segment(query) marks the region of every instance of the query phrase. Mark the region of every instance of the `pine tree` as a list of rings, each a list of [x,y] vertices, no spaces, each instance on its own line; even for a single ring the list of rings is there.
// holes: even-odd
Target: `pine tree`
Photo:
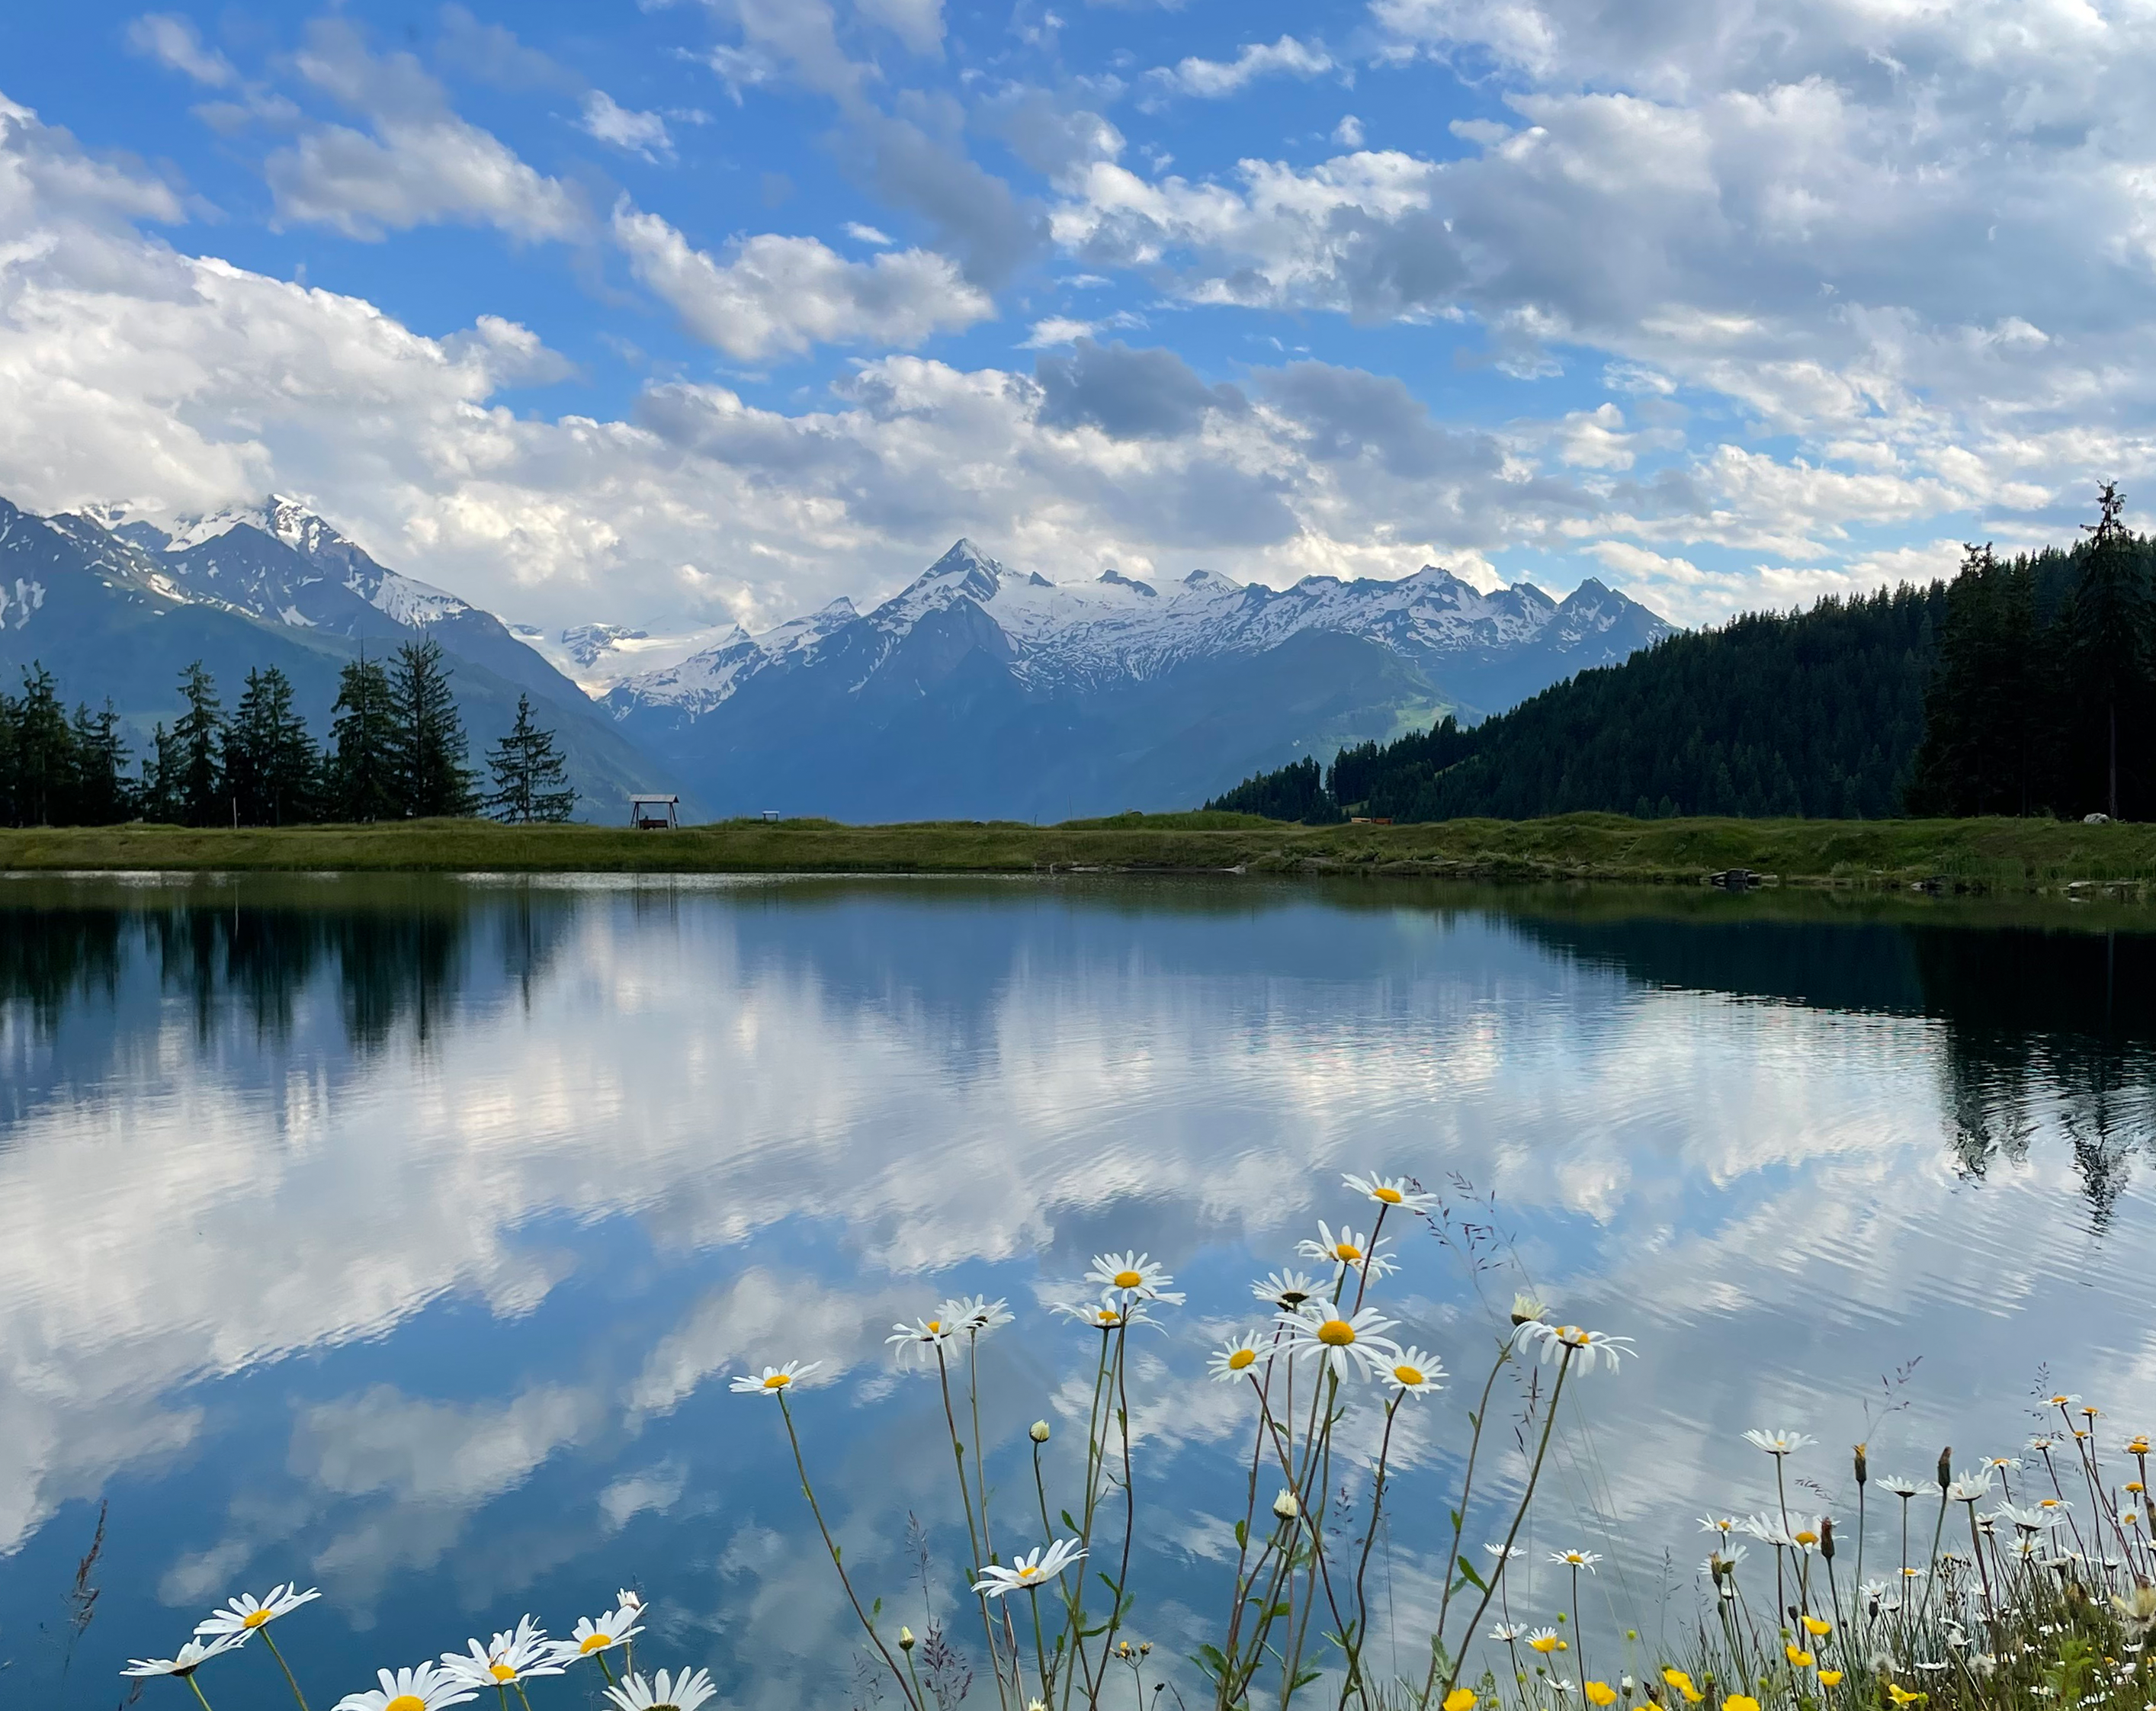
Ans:
[[[276,825],[307,817],[316,790],[320,761],[314,742],[293,708],[292,686],[281,671],[274,666],[264,671],[249,671],[245,690],[224,736],[226,788],[243,824]]]
[[[514,728],[494,745],[488,763],[496,788],[485,804],[486,813],[507,823],[565,822],[574,811],[578,793],[565,783],[565,763],[554,748],[554,733],[540,728],[532,722],[528,695],[521,695]]]
[[[17,824],[29,825],[63,824],[68,821],[75,789],[75,768],[72,734],[50,674],[38,663],[23,672],[23,694],[13,710],[15,789],[14,817]]]
[[[182,818],[179,799],[180,750],[172,733],[161,721],[153,728],[151,752],[143,758],[141,784],[138,794],[142,819],[161,824],[178,823]]]
[[[172,727],[177,773],[171,789],[178,816],[185,824],[199,826],[230,820],[232,809],[225,795],[219,760],[223,718],[213,679],[198,660],[182,673],[181,691],[186,710]]]
[[[2132,537],[2119,520],[2123,501],[2115,482],[2103,484],[2099,492],[2099,522],[2085,528],[2090,538],[2066,619],[2067,660],[2076,735],[2101,756],[2101,798],[2112,819],[2120,817],[2120,771],[2122,724],[2138,723],[2136,717],[2147,697],[2150,646],[2150,604],[2145,571]]]
[[[362,655],[342,669],[334,708],[331,749],[326,768],[331,813],[341,820],[362,824],[398,815],[401,812],[394,791],[391,727],[390,685],[382,667]]]
[[[392,789],[406,814],[416,817],[459,817],[471,814],[476,806],[473,778],[466,764],[468,748],[461,717],[452,696],[439,645],[430,639],[400,646],[390,676]]]
[[[76,792],[71,816],[77,824],[110,825],[129,818],[136,806],[126,775],[128,755],[118,715],[109,697],[100,712],[92,715],[86,705],[79,705],[74,721],[73,739],[76,765]]]

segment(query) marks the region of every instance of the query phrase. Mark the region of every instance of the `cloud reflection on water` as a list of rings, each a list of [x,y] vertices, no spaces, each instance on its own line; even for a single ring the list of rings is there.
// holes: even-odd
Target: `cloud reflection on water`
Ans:
[[[1690,1562],[1689,1513],[1751,1495],[1757,1469],[1735,1434],[1769,1419],[1849,1439],[1877,1372],[1921,1352],[1923,1380],[1876,1461],[1922,1462],[1939,1432],[2021,1436],[2015,1398],[2046,1358],[2122,1409],[2155,1405],[2147,1212],[2130,1166],[2148,1138],[2148,940],[1975,933],[1856,922],[1642,918],[1362,889],[809,884],[522,886],[250,881],[239,890],[45,886],[0,963],[0,1533],[23,1586],[58,1506],[123,1485],[162,1516],[108,1621],[145,1620],[144,1599],[198,1599],[233,1577],[307,1572],[417,1655],[458,1636],[398,1631],[433,1581],[497,1626],[512,1595],[640,1564],[680,1641],[712,1656],[743,1701],[779,1703],[790,1668],[822,1668],[838,1620],[768,1427],[714,1381],[747,1361],[799,1355],[828,1363],[810,1431],[831,1462],[849,1557],[896,1576],[907,1507],[941,1512],[925,1393],[891,1376],[881,1335],[952,1274],[1030,1303],[1107,1243],[1147,1247],[1199,1283],[1185,1323],[1150,1350],[1132,1404],[1167,1472],[1168,1565],[1204,1550],[1240,1421],[1227,1391],[1190,1389],[1209,1323],[1246,1313],[1242,1274],[1278,1263],[1314,1217],[1340,1214],[1339,1171],[1373,1166],[1491,1188],[1533,1275],[1578,1317],[1638,1334],[1641,1360],[1594,1391],[1598,1456],[1558,1467],[1557,1530],[1613,1552],[1606,1596],[1643,1594],[1665,1544]],[[1427,1240],[1409,1243],[1409,1327],[1465,1373],[1481,1333],[1471,1292]],[[1029,1313],[992,1368],[990,1420],[1015,1433],[1054,1388],[1060,1338]],[[1402,1567],[1423,1556],[1462,1405],[1449,1395],[1404,1440],[1432,1483],[1401,1513]]]

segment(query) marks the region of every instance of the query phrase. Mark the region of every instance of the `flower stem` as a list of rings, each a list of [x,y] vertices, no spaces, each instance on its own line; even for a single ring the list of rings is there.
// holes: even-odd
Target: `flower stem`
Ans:
[[[293,1673],[283,1657],[266,1625],[261,1630],[263,1641],[283,1672],[300,1711],[310,1711],[307,1703]]]
[[[779,1393],[778,1400],[804,1493],[826,1549],[856,1616],[890,1671],[912,1711],[922,1711],[906,1675],[900,1669],[862,1605],[843,1565],[840,1553],[823,1517],[806,1470],[803,1456],[784,1394]]]
[[[194,1671],[188,1671],[184,1678],[203,1706],[204,1711],[213,1711],[195,1677]]]

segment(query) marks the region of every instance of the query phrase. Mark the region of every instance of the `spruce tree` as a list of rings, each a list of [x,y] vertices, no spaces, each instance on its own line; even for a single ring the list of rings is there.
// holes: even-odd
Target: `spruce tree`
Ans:
[[[26,826],[67,823],[74,795],[75,770],[72,735],[50,672],[35,663],[23,673],[23,694],[13,710],[15,789],[14,820]]]
[[[345,822],[367,823],[395,816],[402,812],[394,791],[390,685],[382,665],[362,655],[342,669],[333,716],[331,751],[326,767],[331,812]]]
[[[244,824],[276,825],[307,817],[316,790],[319,759],[314,742],[293,707],[292,686],[280,669],[272,666],[265,671],[249,671],[246,687],[226,732],[224,750],[227,789],[236,804],[238,816]]]
[[[554,733],[537,727],[532,720],[528,695],[521,695],[513,730],[495,743],[487,761],[496,787],[484,805],[488,814],[508,823],[566,822],[574,811],[578,793],[565,784],[565,763],[555,748]]]
[[[182,673],[181,691],[185,709],[171,733],[177,754],[177,776],[171,789],[178,817],[184,824],[198,826],[230,820],[233,808],[225,795],[219,763],[223,718],[213,679],[198,660]]]
[[[2150,650],[2150,601],[2142,557],[2120,519],[2124,499],[2112,481],[2100,488],[2098,522],[2085,527],[2090,538],[2066,618],[2066,650],[2074,732],[2086,753],[2100,758],[2100,797],[2112,819],[2120,818],[2121,727],[2134,726],[2147,696]]]
[[[171,731],[161,721],[154,726],[150,752],[143,758],[141,782],[138,794],[142,819],[161,824],[177,823],[182,818],[178,799],[179,750]]]
[[[400,646],[390,676],[392,789],[404,813],[413,817],[459,817],[471,814],[476,805],[473,777],[466,764],[468,747],[460,715],[451,694],[440,645],[430,639]]]
[[[128,753],[117,714],[109,697],[100,712],[92,715],[86,705],[79,705],[74,720],[73,739],[75,758],[76,791],[71,817],[80,825],[110,825],[126,820],[136,807],[126,776]]]

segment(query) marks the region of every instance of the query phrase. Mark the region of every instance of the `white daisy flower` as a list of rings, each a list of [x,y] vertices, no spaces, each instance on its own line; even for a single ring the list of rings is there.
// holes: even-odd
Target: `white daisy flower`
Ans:
[[[1420,1213],[1438,1202],[1437,1195],[1416,1189],[1407,1178],[1385,1178],[1373,1174],[1367,1178],[1350,1174],[1342,1177],[1345,1186],[1380,1205]]]
[[[196,1626],[195,1632],[198,1636],[250,1632],[321,1596],[318,1589],[296,1592],[295,1582],[275,1585],[267,1595],[259,1600],[249,1593],[234,1597],[225,1607],[216,1610]]]
[[[1565,1349],[1573,1352],[1583,1371],[1591,1371],[1598,1359],[1604,1360],[1613,1371],[1617,1369],[1620,1356],[1636,1354],[1632,1339],[1572,1326],[1558,1326],[1538,1320],[1520,1324],[1514,1334],[1515,1346],[1522,1349],[1537,1342],[1543,1344],[1544,1359],[1556,1362]]]
[[[1208,1369],[1209,1375],[1217,1381],[1229,1382],[1255,1375],[1255,1368],[1268,1352],[1257,1333],[1247,1332],[1224,1345],[1209,1358]]]
[[[2038,1505],[2002,1503],[1985,1518],[2007,1523],[2025,1532],[2033,1533],[2051,1529],[2065,1524],[2067,1518],[2061,1509],[2056,1508],[2047,1509]]]
[[[526,1614],[513,1631],[496,1631],[487,1646],[475,1637],[469,1642],[468,1653],[444,1652],[439,1658],[444,1669],[476,1687],[498,1687],[530,1677],[562,1674],[568,1657]]]
[[[1404,1395],[1426,1395],[1442,1389],[1446,1373],[1438,1358],[1415,1347],[1399,1347],[1387,1360],[1380,1363],[1377,1374],[1381,1382]]]
[[[1142,1301],[1125,1301],[1113,1291],[1109,1291],[1099,1301],[1051,1303],[1051,1310],[1106,1333],[1124,1326],[1152,1323]]]
[[[1603,1559],[1600,1554],[1577,1549],[1553,1552],[1548,1559],[1551,1563],[1577,1568],[1585,1568],[1591,1573],[1594,1571],[1594,1565]]]
[[[802,1380],[819,1369],[821,1363],[789,1361],[777,1368],[767,1366],[760,1374],[737,1375],[732,1380],[730,1390],[736,1394],[761,1394],[776,1396],[790,1388],[798,1386]]]
[[[675,1672],[671,1677],[663,1669],[649,1678],[633,1673],[619,1683],[606,1689],[605,1697],[619,1711],[693,1711],[715,1695],[716,1690],[706,1670]]]
[[[1887,1491],[1900,1497],[1907,1498],[1915,1496],[1926,1487],[1919,1482],[1906,1476],[1891,1475],[1881,1477],[1876,1482]]]
[[[1282,1310],[1293,1311],[1322,1292],[1321,1287],[1315,1280],[1297,1270],[1282,1270],[1270,1274],[1251,1285],[1254,1297]]]
[[[956,1333],[978,1337],[1014,1322],[1014,1316],[1008,1311],[1008,1302],[1001,1297],[992,1302],[981,1296],[952,1297],[937,1306],[934,1317],[952,1328]]]
[[[331,1711],[442,1711],[442,1708],[466,1702],[475,1697],[475,1691],[457,1677],[432,1663],[424,1663],[415,1667],[377,1671],[380,1688],[348,1695],[336,1703]]]
[[[1759,1449],[1778,1457],[1784,1457],[1815,1443],[1817,1440],[1810,1435],[1793,1431],[1755,1429],[1746,1431],[1743,1435],[1746,1441]]]
[[[1183,1303],[1183,1294],[1168,1291],[1166,1287],[1173,1282],[1171,1274],[1152,1261],[1149,1255],[1133,1252],[1096,1255],[1092,1270],[1086,1273],[1083,1281],[1101,1286],[1104,1291],[1120,1291],[1126,1298],[1156,1300],[1173,1304]]]
[[[959,1332],[956,1320],[944,1317],[940,1309],[935,1317],[917,1319],[911,1324],[901,1322],[894,1324],[894,1333],[886,1338],[887,1345],[896,1345],[901,1360],[909,1354],[919,1354],[924,1356],[940,1349]]]
[[[1494,1541],[1485,1541],[1481,1548],[1494,1558],[1504,1560],[1522,1558],[1527,1554],[1525,1548],[1517,1546],[1508,1547],[1502,1543]]]
[[[623,1605],[595,1618],[579,1618],[570,1638],[556,1643],[556,1652],[563,1662],[608,1651],[624,1643],[642,1631],[639,1619],[642,1613],[641,1605]]]
[[[1989,1497],[1991,1492],[1992,1475],[1989,1468],[1974,1471],[1965,1471],[1948,1485],[1946,1494],[1949,1501],[1966,1502],[1973,1504]]]
[[[1740,1523],[1736,1518],[1708,1515],[1699,1518],[1698,1525],[1702,1530],[1727,1536],[1738,1529]]]
[[[1502,1623],[1494,1626],[1490,1634],[1490,1639],[1499,1642],[1509,1644],[1521,1638],[1526,1631],[1522,1626],[1507,1623]]]
[[[167,1659],[135,1659],[120,1673],[128,1677],[172,1676],[187,1678],[204,1663],[243,1646],[251,1631],[207,1641],[192,1639],[184,1643],[174,1657]]]
[[[1383,1251],[1389,1243],[1382,1239],[1373,1246],[1366,1236],[1343,1225],[1337,1234],[1324,1220],[1320,1220],[1318,1239],[1299,1241],[1296,1251],[1301,1257],[1361,1272],[1373,1279],[1384,1277],[1396,1269],[1395,1262]]]
[[[1740,1523],[1742,1529],[1763,1543],[1784,1548],[1794,1548],[1797,1541],[1790,1532],[1777,1518],[1756,1513]]]
[[[1301,1313],[1281,1314],[1279,1323],[1287,1330],[1286,1344],[1291,1355],[1307,1357],[1340,1376],[1347,1376],[1351,1367],[1358,1376],[1369,1378],[1373,1368],[1387,1364],[1399,1354],[1397,1345],[1382,1334],[1396,1323],[1368,1306],[1348,1318],[1329,1303],[1311,1303]]]
[[[1022,1555],[1014,1555],[1009,1568],[991,1563],[980,1570],[981,1579],[973,1584],[973,1590],[990,1597],[999,1597],[1015,1590],[1036,1587],[1053,1580],[1087,1554],[1075,1539],[1062,1539]]]

